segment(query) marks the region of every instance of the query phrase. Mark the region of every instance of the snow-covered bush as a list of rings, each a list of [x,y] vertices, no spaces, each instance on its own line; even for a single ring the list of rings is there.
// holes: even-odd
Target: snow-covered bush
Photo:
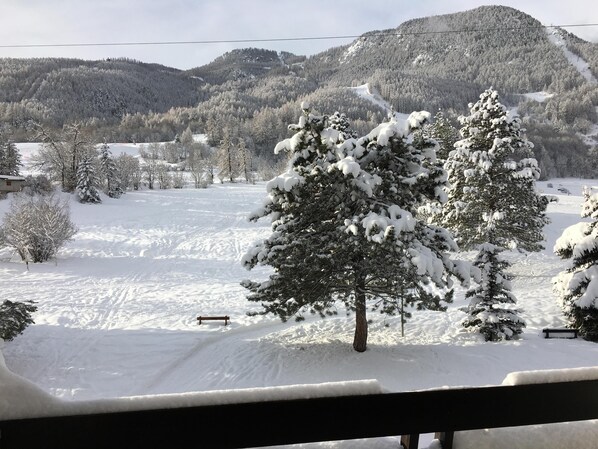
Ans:
[[[571,263],[569,268],[557,276],[554,281],[555,291],[559,294],[564,312],[571,326],[579,329],[581,335],[587,340],[598,341],[598,193],[586,188],[584,192],[585,201],[582,207],[581,216],[594,220],[581,222],[566,228],[556,243],[554,249],[555,253],[564,259],[570,259]]]
[[[35,195],[40,195],[52,193],[55,189],[51,182],[45,175],[41,174],[36,176],[30,175],[26,176],[25,186],[24,184],[23,192],[32,196]]]
[[[32,301],[16,302],[5,300],[0,306],[0,339],[7,341],[13,340],[16,336],[21,334],[27,326],[34,323],[31,314],[37,310],[37,308]]]
[[[0,228],[0,241],[6,246],[14,248],[24,262],[45,262],[55,255],[60,248],[76,234],[76,228],[70,219],[70,214],[67,202],[61,202],[59,198],[52,194],[39,196],[15,195],[8,211]]]

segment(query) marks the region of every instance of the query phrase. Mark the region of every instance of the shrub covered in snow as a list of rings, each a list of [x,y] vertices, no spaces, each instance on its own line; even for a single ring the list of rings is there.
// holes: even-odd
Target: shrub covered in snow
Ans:
[[[45,262],[55,255],[60,248],[76,234],[76,226],[71,222],[68,203],[62,202],[54,195],[31,196],[23,195],[17,195],[13,197],[10,209],[6,214],[0,229],[0,244],[14,248],[24,262]]]
[[[34,323],[31,314],[37,310],[37,308],[32,301],[20,302],[13,302],[6,299],[0,306],[0,339],[11,341],[18,335],[22,333],[27,326]]]

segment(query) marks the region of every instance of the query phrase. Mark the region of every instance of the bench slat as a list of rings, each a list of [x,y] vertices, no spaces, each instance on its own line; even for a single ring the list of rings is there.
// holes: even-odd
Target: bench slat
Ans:
[[[197,316],[198,324],[202,325],[202,321],[211,320],[220,320],[224,321],[224,324],[227,325],[230,320],[230,318],[227,314],[226,316]]]
[[[578,329],[560,328],[546,328],[541,331],[544,333],[545,338],[550,338],[550,334],[571,334],[571,337],[567,337],[570,338],[577,338],[578,336]]]

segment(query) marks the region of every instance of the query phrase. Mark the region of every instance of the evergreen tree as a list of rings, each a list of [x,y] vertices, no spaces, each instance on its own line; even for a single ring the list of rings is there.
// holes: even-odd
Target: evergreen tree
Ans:
[[[6,165],[5,148],[5,144],[1,138],[3,137],[0,134],[0,175],[5,175],[4,171],[6,170],[5,165]]]
[[[436,114],[432,123],[426,130],[427,135],[438,143],[438,147],[436,150],[436,158],[443,164],[448,158],[449,154],[454,148],[454,144],[460,139],[459,132],[451,123],[449,119],[446,118],[441,109]]]
[[[82,159],[77,170],[77,184],[76,189],[79,200],[82,203],[101,203],[100,193],[97,188],[98,183],[98,179],[95,173],[95,168],[92,160],[90,156]]]
[[[555,247],[555,253],[564,259],[570,259],[571,264],[568,269],[555,278],[555,289],[561,298],[561,303],[565,314],[571,326],[578,329],[585,339],[598,342],[598,193],[586,188],[584,192],[584,200],[581,216],[593,220],[581,222],[565,229],[562,235],[557,241]]]
[[[445,165],[449,178],[448,200],[444,208],[440,223],[452,231],[461,249],[472,249],[479,244],[489,242],[505,248],[515,248],[526,251],[538,251],[542,249],[543,234],[542,230],[547,221],[545,213],[547,204],[545,199],[536,192],[535,183],[540,174],[531,149],[533,145],[523,137],[519,118],[508,118],[506,109],[499,101],[498,93],[491,88],[482,93],[478,102],[470,106],[470,115],[459,118],[463,126],[461,132],[463,139],[457,142]]]
[[[21,156],[15,143],[10,140],[4,142],[0,141],[0,175],[19,176],[19,167],[22,166]]]
[[[345,138],[342,132],[328,127],[327,118],[313,115],[304,103],[302,116],[298,124],[289,126],[296,135],[279,143],[274,152],[289,151],[291,155],[286,172],[268,182],[269,202],[251,216],[252,221],[267,216],[273,221],[271,237],[254,245],[243,258],[243,263],[249,270],[258,265],[270,265],[275,271],[264,283],[245,281],[241,284],[250,290],[248,300],[262,303],[262,314],[273,313],[284,321],[293,316],[300,321],[306,311],[324,316],[336,314],[336,303],[343,302],[348,312],[355,312],[354,350],[361,352],[366,350],[368,329],[367,309],[390,315],[400,314],[410,307],[445,310],[444,302],[450,302],[452,275],[465,279],[464,268],[450,260],[445,252],[456,249],[449,232],[439,227],[425,224],[415,218],[416,209],[423,200],[431,195],[442,195],[443,175],[436,167],[428,163],[431,149],[421,150],[409,144],[410,134],[427,118],[426,114],[412,114],[408,123],[393,121],[381,125],[361,139]]]
[[[516,304],[516,299],[511,290],[510,276],[505,273],[510,264],[499,255],[504,249],[492,244],[483,244],[479,246],[479,251],[473,265],[480,270],[480,281],[478,286],[469,290],[466,294],[466,298],[470,298],[470,303],[467,311],[469,316],[462,325],[466,328],[472,328],[483,335],[487,341],[509,340],[522,333],[525,322],[517,315],[520,311],[509,307],[504,304]]]
[[[0,339],[7,341],[11,341],[17,336],[23,332],[27,326],[35,323],[31,316],[37,309],[33,301],[15,302],[6,299],[0,306]]]
[[[104,193],[111,198],[119,198],[123,193],[122,184],[118,172],[118,168],[116,163],[111,154],[108,144],[105,141],[100,148],[100,164],[101,170],[104,180]]]
[[[460,116],[462,140],[455,143],[455,151],[451,152],[445,164],[448,172],[450,187],[447,201],[440,217],[440,223],[452,230],[460,249],[473,249],[479,246],[478,261],[483,267],[482,273],[485,278],[507,279],[505,271],[510,265],[499,257],[496,248],[536,251],[542,249],[543,227],[547,222],[545,211],[548,202],[535,191],[535,181],[540,177],[536,161],[531,157],[533,145],[523,137],[518,118],[510,119],[495,90],[489,89],[481,94],[478,102],[470,105],[470,116]],[[521,333],[522,321],[514,318],[513,313],[507,313],[497,304],[514,302],[514,296],[505,293],[509,287],[509,283],[501,283],[501,289],[491,289],[486,286],[468,292],[467,296],[472,298],[468,311],[469,317],[464,324],[482,333],[488,341],[512,338]]]
[[[185,160],[189,157],[191,152],[191,148],[195,143],[191,129],[188,126],[181,135],[180,139],[181,147],[181,158]]]
[[[329,126],[333,129],[340,131],[342,133],[343,137],[347,139],[353,137],[354,139],[358,137],[357,133],[351,129],[351,123],[346,115],[337,111],[329,117]]]

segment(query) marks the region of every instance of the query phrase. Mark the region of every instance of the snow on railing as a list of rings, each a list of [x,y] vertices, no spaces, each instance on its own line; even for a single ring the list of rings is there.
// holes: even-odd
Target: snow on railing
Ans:
[[[34,413],[38,403],[27,414],[22,407],[19,419],[11,412],[0,383],[0,447],[4,449],[41,447],[60,449],[125,447],[129,449],[155,447],[180,447],[241,448],[386,437],[399,437],[407,449],[418,447],[419,434],[435,433],[436,439],[431,447],[464,449],[476,447],[511,448],[592,447],[598,439],[598,421],[585,421],[598,419],[598,367],[580,369],[511,373],[500,386],[469,388],[447,388],[397,393],[384,392],[376,381],[337,382],[322,384],[152,396],[63,404],[54,401],[40,413]],[[368,448],[380,448],[373,439]],[[26,402],[40,397],[33,393]]]

